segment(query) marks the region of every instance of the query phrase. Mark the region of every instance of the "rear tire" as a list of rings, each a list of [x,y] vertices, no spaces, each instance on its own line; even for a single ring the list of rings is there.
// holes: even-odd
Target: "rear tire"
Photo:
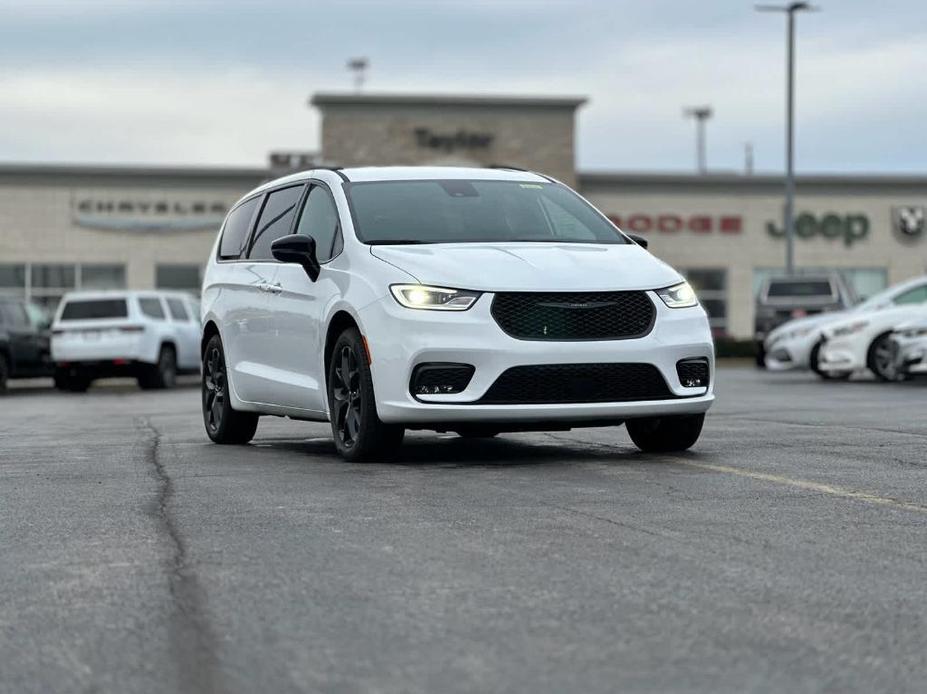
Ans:
[[[163,345],[160,350],[157,363],[153,365],[146,365],[137,379],[139,385],[143,390],[172,388],[176,383],[177,370],[175,349],[169,345]]]
[[[766,369],[765,358],[766,355],[764,342],[755,342],[755,363],[757,368],[762,369]]]
[[[370,461],[391,459],[401,445],[404,435],[404,427],[383,423],[378,417],[371,372],[365,346],[358,330],[352,327],[343,331],[337,340],[330,355],[327,379],[327,386],[332,430],[335,446],[340,455],[350,461]]]
[[[5,355],[0,354],[0,393],[6,392],[9,375],[9,366]]]
[[[876,337],[870,345],[867,355],[867,368],[882,382],[895,382],[905,380],[906,375],[896,367],[894,351],[891,344],[891,333],[887,332]]]
[[[679,415],[630,419],[626,421],[626,427],[630,437],[634,443],[642,452],[677,452],[686,450],[696,443],[700,435],[705,417],[705,413],[690,415]]]
[[[823,341],[819,341],[813,348],[809,356],[809,365],[812,371],[823,380],[848,380],[852,374],[852,371],[840,372],[832,372],[826,371],[820,368],[819,361],[820,350],[823,345]]]
[[[54,373],[54,384],[57,389],[64,392],[69,392],[82,393],[87,391],[92,380],[79,369],[57,368]]]
[[[217,334],[209,340],[203,354],[202,383],[202,407],[204,423],[207,434],[212,441],[218,444],[246,444],[253,438],[257,428],[259,416],[254,413],[236,411],[231,407],[226,365],[221,339]]]

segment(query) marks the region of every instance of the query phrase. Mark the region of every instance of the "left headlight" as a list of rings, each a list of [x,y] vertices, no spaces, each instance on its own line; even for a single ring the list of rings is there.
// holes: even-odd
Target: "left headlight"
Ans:
[[[390,286],[391,292],[397,302],[408,308],[417,309],[455,311],[464,311],[470,308],[482,293],[478,292],[413,284],[399,284]]]
[[[698,301],[694,291],[688,282],[683,282],[664,289],[655,290],[658,295],[669,308],[681,308],[692,307],[698,305]]]

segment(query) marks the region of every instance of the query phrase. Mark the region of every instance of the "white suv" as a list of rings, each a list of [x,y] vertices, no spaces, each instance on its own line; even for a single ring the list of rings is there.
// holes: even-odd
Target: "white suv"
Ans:
[[[200,331],[198,302],[188,295],[178,292],[146,291],[122,291],[118,292],[73,292],[64,296],[57,310],[52,328],[51,353],[55,368],[55,386],[62,390],[81,392],[86,390],[94,379],[116,376],[136,377],[141,388],[148,389],[173,387],[178,371],[196,372],[200,364]]]
[[[229,213],[208,263],[203,286],[203,411],[207,434],[217,443],[245,443],[253,437],[260,414],[331,422],[336,449],[349,460],[384,457],[398,448],[405,429],[453,431],[465,436],[491,436],[502,431],[555,430],[626,423],[631,439],[644,451],[684,450],[696,442],[712,400],[714,354],[707,316],[684,278],[610,223],[607,218],[563,184],[534,173],[496,169],[386,167],[313,170],[273,181],[246,195]]]

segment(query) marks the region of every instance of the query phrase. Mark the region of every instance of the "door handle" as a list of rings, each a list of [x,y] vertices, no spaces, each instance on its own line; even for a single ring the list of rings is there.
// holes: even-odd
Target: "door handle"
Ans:
[[[257,286],[261,291],[276,294],[282,293],[282,286],[278,283],[274,284],[266,283],[262,283]]]

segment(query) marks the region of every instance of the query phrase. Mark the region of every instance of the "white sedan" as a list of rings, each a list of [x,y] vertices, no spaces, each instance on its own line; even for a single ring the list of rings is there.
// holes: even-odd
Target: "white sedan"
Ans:
[[[770,371],[780,371],[810,368],[823,378],[842,378],[850,376],[850,372],[845,370],[834,371],[820,368],[819,361],[825,328],[850,320],[855,316],[898,306],[915,305],[927,300],[927,276],[920,276],[892,286],[876,294],[849,310],[808,316],[789,321],[770,332],[765,341],[766,365]]]
[[[895,381],[904,377],[897,367],[893,344],[893,332],[899,327],[923,315],[925,309],[919,305],[906,305],[887,309],[849,315],[843,321],[826,326],[823,331],[825,341],[820,350],[818,366],[821,370],[833,376],[842,376],[868,368],[882,381]]]
[[[919,318],[898,327],[892,335],[892,342],[896,367],[902,375],[927,374],[927,310],[924,310]]]

